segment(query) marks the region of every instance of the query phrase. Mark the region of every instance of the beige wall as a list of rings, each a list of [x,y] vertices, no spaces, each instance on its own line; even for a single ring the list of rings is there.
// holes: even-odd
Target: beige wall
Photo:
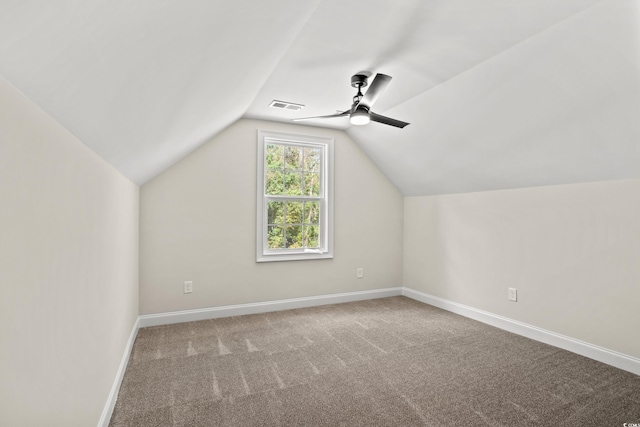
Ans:
[[[364,290],[402,286],[402,247],[403,199],[400,193],[347,135],[342,131],[244,119],[234,124],[202,147],[142,187],[140,194],[140,312],[144,314]],[[334,259],[322,260],[256,263],[255,253],[257,129],[335,137],[335,238]],[[183,294],[182,285],[185,280],[193,280],[193,294]],[[359,266],[364,268],[365,277],[357,280],[355,271]]]
[[[423,292],[533,325],[635,357],[640,357],[640,180],[630,180],[427,197],[409,197],[405,199],[404,256],[404,285]],[[507,300],[507,287],[517,287],[519,301],[515,303]]]
[[[0,77],[0,284],[2,291],[0,302],[0,426],[96,426],[106,402],[128,339],[138,313],[138,246],[138,188],[112,168]]]

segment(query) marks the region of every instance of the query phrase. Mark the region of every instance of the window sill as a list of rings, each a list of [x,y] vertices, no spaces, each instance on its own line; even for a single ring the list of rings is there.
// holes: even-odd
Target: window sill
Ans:
[[[323,253],[319,252],[310,252],[310,253],[274,254],[263,254],[258,256],[256,262],[268,262],[291,261],[307,260],[322,259],[329,259],[333,258],[333,254],[326,252]]]

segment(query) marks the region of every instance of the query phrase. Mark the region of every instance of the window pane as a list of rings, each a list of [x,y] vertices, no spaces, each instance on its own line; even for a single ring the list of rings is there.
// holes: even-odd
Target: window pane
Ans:
[[[286,226],[286,248],[303,248],[302,235],[302,226],[298,225],[299,226]]]
[[[277,249],[284,248],[284,228],[280,226],[268,226],[268,249]]]
[[[321,158],[320,149],[316,148],[304,148],[304,170],[310,172],[320,172],[320,160]]]
[[[274,169],[283,169],[284,146],[275,144],[268,144],[266,148],[266,167]]]
[[[257,235],[256,262],[262,262],[329,258],[333,257],[333,145],[333,138],[316,136],[294,135],[258,130],[257,163],[258,176],[257,181],[256,225]]]
[[[303,160],[302,152],[302,148],[293,146],[285,146],[285,165],[286,169],[290,169],[301,170],[302,168],[302,158]]]
[[[304,207],[304,223],[307,224],[315,224],[315,225],[319,224],[319,208],[320,210],[319,202],[305,202]]]
[[[305,190],[304,194],[308,196],[320,196],[320,177],[318,173],[304,173],[305,185]]]
[[[319,226],[304,226],[303,241],[304,247],[309,248],[319,248]]]
[[[287,202],[286,205],[287,210],[286,215],[286,224],[302,224],[303,212],[303,202]]]
[[[304,194],[302,192],[303,183],[302,185],[302,174],[297,172],[286,172],[284,178],[285,178],[284,191],[284,195],[294,195],[296,196]]]
[[[284,202],[276,201],[268,201],[268,224],[284,224]]]
[[[265,185],[265,193],[269,195],[282,195],[284,192],[284,179],[283,172],[276,170],[267,170],[265,178],[266,180]]]

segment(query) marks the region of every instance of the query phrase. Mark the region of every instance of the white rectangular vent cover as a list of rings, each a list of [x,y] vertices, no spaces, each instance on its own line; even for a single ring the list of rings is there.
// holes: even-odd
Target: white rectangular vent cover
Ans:
[[[273,100],[269,105],[269,106],[274,108],[290,110],[294,111],[298,111],[305,107],[303,106],[305,105],[287,102],[283,101]]]

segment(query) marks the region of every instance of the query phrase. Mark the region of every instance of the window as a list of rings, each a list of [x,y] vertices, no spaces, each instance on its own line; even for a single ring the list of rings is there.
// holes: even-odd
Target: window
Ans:
[[[257,216],[257,262],[333,258],[333,139],[263,131],[258,131]]]

